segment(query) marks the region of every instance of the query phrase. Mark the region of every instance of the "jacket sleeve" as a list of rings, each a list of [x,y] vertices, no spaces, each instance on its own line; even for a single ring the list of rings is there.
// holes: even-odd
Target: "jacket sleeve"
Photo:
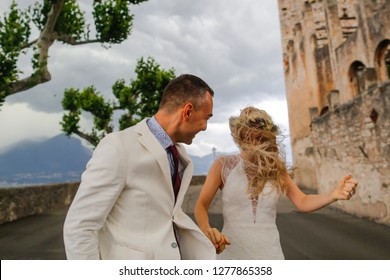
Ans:
[[[126,164],[123,158],[124,152],[120,149],[119,140],[110,134],[99,143],[87,165],[86,169],[82,176],[81,183],[74,199],[69,209],[64,225],[64,241],[66,253],[68,259],[100,259],[99,251],[98,231],[102,229],[105,223],[107,217],[123,189],[125,185],[125,176]]]

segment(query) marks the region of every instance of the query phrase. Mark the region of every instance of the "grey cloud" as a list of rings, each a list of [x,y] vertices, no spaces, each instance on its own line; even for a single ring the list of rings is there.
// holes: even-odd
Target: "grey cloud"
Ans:
[[[284,86],[282,74],[279,27],[276,1],[259,1],[255,0],[233,1],[220,0],[216,1],[166,0],[151,0],[131,8],[135,16],[133,33],[127,41],[108,50],[101,48],[99,44],[84,46],[68,47],[58,44],[50,52],[50,68],[53,80],[24,93],[19,93],[5,101],[10,102],[28,102],[33,109],[49,112],[58,112],[62,110],[60,103],[64,89],[69,87],[80,88],[93,85],[108,98],[111,98],[111,86],[118,79],[123,78],[127,80],[134,77],[134,68],[138,58],[152,56],[165,68],[175,68],[177,73],[190,72],[198,75],[205,79],[216,91],[216,115],[245,101],[250,102],[275,96],[284,100]],[[82,1],[84,5],[92,1]]]

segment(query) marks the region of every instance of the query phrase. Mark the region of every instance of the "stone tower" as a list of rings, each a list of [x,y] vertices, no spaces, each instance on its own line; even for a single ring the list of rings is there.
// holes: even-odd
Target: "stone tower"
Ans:
[[[350,173],[360,181],[357,194],[349,202],[336,202],[335,206],[348,212],[363,217],[368,217],[378,222],[390,225],[390,0],[279,0],[279,7],[282,41],[284,70],[294,164],[297,168],[295,180],[300,186],[317,189],[320,193],[330,191],[344,175]]]

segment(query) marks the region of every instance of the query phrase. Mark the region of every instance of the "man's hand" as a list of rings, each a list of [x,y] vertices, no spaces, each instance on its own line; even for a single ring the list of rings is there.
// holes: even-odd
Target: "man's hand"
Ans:
[[[215,228],[209,228],[205,230],[204,229],[204,233],[209,239],[213,244],[215,246],[217,254],[220,254],[226,247],[226,245],[230,245],[230,242],[228,238],[217,229]]]

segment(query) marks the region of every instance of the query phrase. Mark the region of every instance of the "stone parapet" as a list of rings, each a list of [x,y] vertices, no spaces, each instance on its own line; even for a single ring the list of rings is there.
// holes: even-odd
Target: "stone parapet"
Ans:
[[[20,187],[0,188],[0,224],[16,220],[28,216],[44,213],[51,210],[67,206],[71,203],[79,185],[78,181],[73,183],[53,184],[49,185],[27,186]]]
[[[0,188],[0,224],[13,221],[25,217],[33,215],[40,214],[56,209],[62,208],[70,205],[76,193],[80,182],[73,182],[71,183],[67,183],[46,185]],[[205,180],[205,176],[194,176],[191,181],[189,189],[182,207],[190,213],[192,213],[201,187]]]

